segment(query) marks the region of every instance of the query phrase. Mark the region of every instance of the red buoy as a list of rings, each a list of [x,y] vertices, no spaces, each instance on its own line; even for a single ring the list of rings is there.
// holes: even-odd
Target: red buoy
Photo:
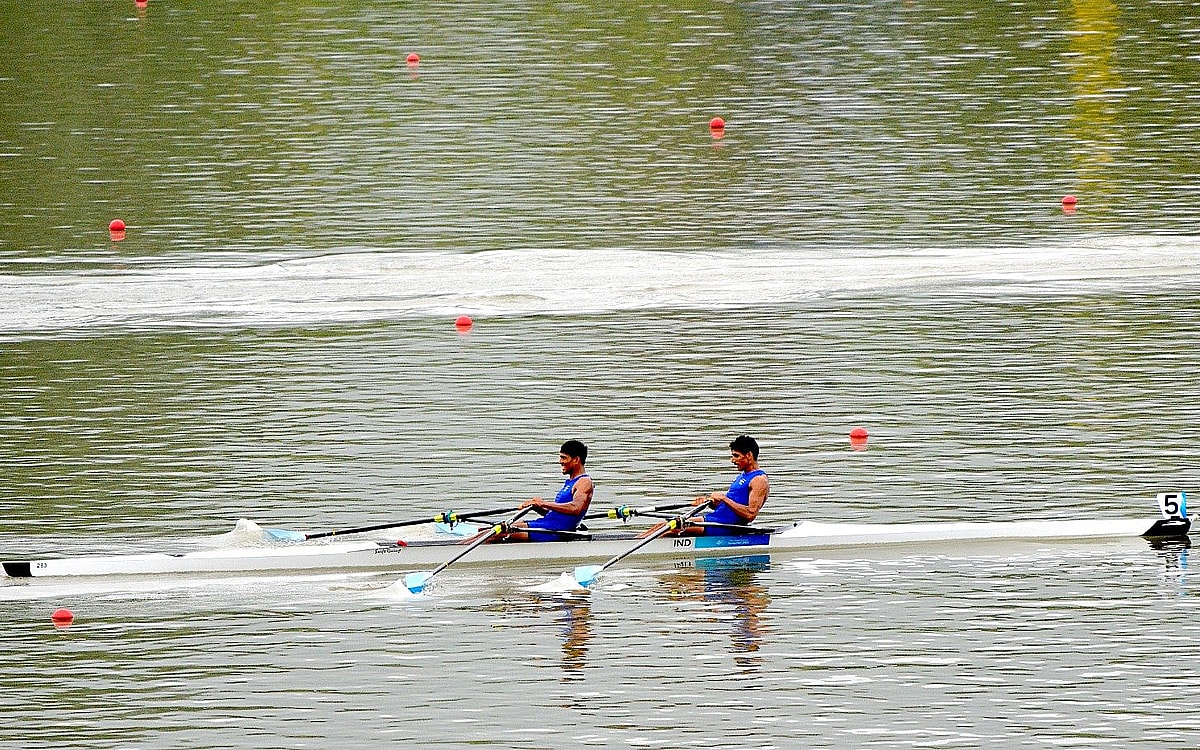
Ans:
[[[473,321],[468,315],[461,315],[455,319],[455,327],[461,330],[471,328],[473,325]]]
[[[125,222],[121,219],[117,218],[112,220],[109,225],[110,232],[122,232],[126,230],[126,226]]]
[[[855,427],[849,433],[850,445],[853,450],[860,451],[867,449],[868,437],[868,431],[862,427]]]
[[[709,125],[710,129],[714,130],[723,130],[725,127],[725,123],[724,119],[718,116],[711,119]]]
[[[1068,194],[1063,197],[1061,202],[1063,206],[1075,206],[1077,203],[1077,197],[1072,194]]]
[[[59,608],[52,613],[51,618],[54,623],[59,624],[69,623],[73,621],[74,615],[69,609],[63,608]]]
[[[420,57],[417,53],[413,52],[408,54],[406,60],[409,66],[414,66],[418,65],[420,61]]]

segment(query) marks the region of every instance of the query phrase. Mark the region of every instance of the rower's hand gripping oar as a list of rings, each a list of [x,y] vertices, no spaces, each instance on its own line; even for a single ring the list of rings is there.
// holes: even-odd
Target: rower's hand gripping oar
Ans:
[[[380,530],[433,523],[442,523],[451,525],[464,520],[510,512],[514,508],[510,507],[466,513],[458,513],[449,510],[435,516],[388,523],[308,534],[301,532],[282,529],[264,529],[269,536],[281,541],[303,541],[349,534],[363,533]]]
[[[432,578],[468,554],[473,550],[498,535],[509,531],[511,526],[522,517],[533,510],[533,505],[522,509],[508,521],[497,524],[459,553],[430,572],[416,572],[405,575],[404,584],[412,593],[421,593]]]
[[[707,502],[694,507],[683,515],[674,517],[653,533],[640,541],[633,547],[613,557],[601,565],[583,566],[576,567],[573,573],[574,580],[582,587],[587,588],[594,582],[598,574],[669,532],[683,528],[687,520],[705,510],[710,508]]]

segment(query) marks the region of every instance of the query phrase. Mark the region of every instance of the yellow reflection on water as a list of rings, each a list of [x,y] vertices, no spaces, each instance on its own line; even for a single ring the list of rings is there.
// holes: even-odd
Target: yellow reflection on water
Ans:
[[[1083,209],[1092,214],[1112,209],[1115,198],[1113,166],[1115,154],[1121,147],[1117,125],[1124,82],[1117,72],[1115,62],[1116,42],[1119,34],[1117,5],[1111,0],[1074,0],[1071,4],[1073,21],[1069,43],[1070,82],[1074,96],[1069,130],[1075,142],[1077,181],[1076,187]]]

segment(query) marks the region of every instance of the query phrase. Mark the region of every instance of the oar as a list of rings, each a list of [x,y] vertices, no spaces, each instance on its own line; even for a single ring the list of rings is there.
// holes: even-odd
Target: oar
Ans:
[[[683,528],[685,522],[693,516],[709,508],[707,502],[694,507],[685,514],[673,518],[652,534],[641,540],[633,547],[613,557],[601,565],[583,566],[576,567],[573,573],[574,580],[582,587],[589,587],[594,581],[598,574],[662,536],[671,531]]]
[[[512,524],[531,511],[534,507],[530,506],[522,509],[508,521],[497,524],[462,551],[430,572],[416,572],[405,575],[404,584],[412,593],[421,593],[432,578],[462,558],[476,548],[498,535],[507,531]]]
[[[668,519],[673,516],[655,511],[673,510],[691,506],[690,502],[643,507],[619,506],[606,510],[585,515],[583,519],[620,519],[626,521],[635,516],[647,516]],[[535,533],[553,534],[568,539],[592,539],[591,534],[586,531],[574,531],[539,528],[530,530]],[[720,526],[727,526],[740,529],[745,528],[748,532],[756,532],[769,533],[764,530],[752,529],[748,527],[714,524]]]
[[[315,539],[349,534],[364,533],[379,530],[432,523],[442,523],[453,524],[457,522],[474,518],[511,512],[514,508],[510,507],[466,513],[458,513],[448,510],[431,518],[427,517],[388,523],[308,534],[301,532],[282,529],[266,529],[266,534],[283,541],[305,541]]]
[[[675,510],[691,506],[691,503],[672,503],[660,505],[643,507],[620,506],[607,510],[585,515],[584,519],[599,519],[603,518],[627,520],[635,516],[646,515],[652,515],[660,511]]]

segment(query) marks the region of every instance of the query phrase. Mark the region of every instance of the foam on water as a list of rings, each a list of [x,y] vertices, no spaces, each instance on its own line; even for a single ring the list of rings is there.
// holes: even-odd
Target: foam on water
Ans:
[[[402,578],[387,586],[372,593],[374,597],[390,601],[430,601],[431,597],[423,591],[418,593],[411,591],[404,583]]]
[[[1038,292],[1075,288],[1127,288],[1130,284],[1173,285],[1199,278],[1194,261],[1200,246],[1197,238],[1137,237],[1032,248],[987,247],[902,250],[807,251],[793,248],[704,253],[681,253],[628,250],[586,251],[524,249],[465,254],[350,251],[339,254],[279,259],[264,263],[259,256],[226,257],[218,267],[193,256],[138,265],[56,273],[0,275],[0,335],[25,335],[124,327],[157,329],[259,325],[289,326],[429,317],[573,314],[649,309],[707,309],[779,305],[825,296],[866,294]]]
[[[205,538],[202,542],[202,546],[216,549],[271,546],[273,539],[268,531],[255,522],[248,519],[239,519],[231,531]]]
[[[586,593],[591,590],[579,584],[571,573],[563,572],[558,578],[549,580],[539,584],[527,587],[525,590],[538,593],[555,594],[571,594]]]

